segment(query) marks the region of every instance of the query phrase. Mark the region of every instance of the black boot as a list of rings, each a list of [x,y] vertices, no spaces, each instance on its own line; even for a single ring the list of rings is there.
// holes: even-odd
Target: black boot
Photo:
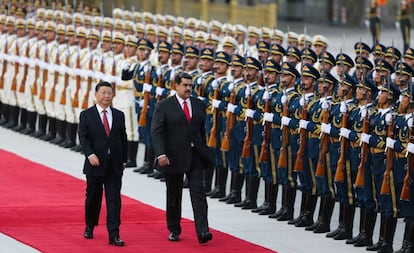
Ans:
[[[406,220],[405,223],[405,228],[404,233],[403,240],[401,248],[397,251],[394,253],[401,253],[412,252],[407,250],[409,246],[412,248],[411,242],[410,238],[412,237],[412,222],[408,220]]]
[[[60,120],[56,120],[56,136],[53,140],[49,141],[53,144],[59,145],[60,144],[64,142],[66,138],[66,121]]]
[[[359,230],[359,234],[351,239],[346,240],[346,244],[353,244],[358,241],[360,240],[362,234],[365,233],[365,229],[364,227],[366,215],[366,209],[364,208],[360,208],[360,217]]]
[[[286,208],[284,212],[276,219],[279,221],[287,221],[293,219],[294,210],[294,206],[296,195],[296,188],[291,188],[293,187],[288,186],[287,191]]]
[[[364,228],[362,231],[361,236],[358,241],[357,240],[354,244],[355,247],[361,247],[372,246],[373,244],[372,238],[376,220],[377,215],[376,211],[372,210],[366,210],[365,213]]]
[[[226,201],[226,204],[235,204],[241,202],[241,192],[244,181],[244,175],[239,173],[240,172],[233,172],[232,175],[232,184],[230,196]]]
[[[226,190],[226,184],[228,173],[228,169],[226,168],[221,167],[216,169],[216,188],[217,190],[213,193],[209,195],[212,198],[221,198],[225,196]]]
[[[31,135],[32,136],[36,138],[41,138],[46,135],[47,120],[47,116],[44,114],[39,114],[38,117],[38,130]]]
[[[334,240],[348,240],[352,239],[353,231],[353,224],[355,213],[355,206],[353,205],[347,205],[349,204],[345,205],[345,210],[344,225],[344,229],[334,237]]]
[[[144,168],[138,172],[141,174],[149,174],[153,172],[153,164],[154,160],[153,159],[155,155],[153,149],[150,147],[146,147],[145,152],[146,152],[144,164],[142,167]]]
[[[326,234],[326,237],[331,238],[335,237],[337,234],[342,233],[345,229],[345,211],[346,207],[345,203],[340,202],[339,216],[338,221],[339,219],[339,224],[337,228],[333,231]]]
[[[17,126],[19,117],[20,108],[16,106],[9,106],[9,120],[5,127],[11,129]]]
[[[220,198],[219,199],[220,202],[225,202],[230,198],[232,193],[231,193],[235,186],[233,185],[235,184],[234,179],[235,175],[234,177],[235,172],[231,172],[230,185],[230,192],[229,194],[224,196]]]
[[[304,214],[301,220],[296,223],[295,224],[296,227],[304,227],[311,226],[314,222],[313,218],[316,206],[317,200],[317,196],[310,193],[307,193],[306,201],[305,205],[305,209]]]
[[[25,129],[21,132],[24,134],[29,135],[35,132],[36,123],[37,117],[37,113],[35,112],[28,112],[27,120],[27,124]]]
[[[140,144],[136,141],[129,141],[128,144],[128,157],[126,167],[129,168],[137,167],[136,160],[138,149],[138,144]]]
[[[277,184],[269,183],[267,185],[268,189],[268,196],[269,206],[265,209],[260,212],[259,215],[268,215],[274,213],[276,210],[276,203],[278,190],[278,186]]]
[[[47,135],[46,135],[42,138],[41,139],[45,141],[49,141],[54,139],[56,136],[56,128],[57,120],[54,118],[48,117],[48,131]]]
[[[269,215],[269,218],[274,218],[276,219],[280,217],[284,212],[286,208],[287,199],[287,195],[288,187],[290,187],[286,185],[282,185],[282,196],[281,205],[282,205],[280,209],[273,214]]]
[[[319,209],[318,218],[314,223],[309,226],[305,227],[305,230],[308,231],[313,231],[322,221],[323,214],[323,210],[325,199],[326,198],[322,197],[320,198],[320,202]]]
[[[247,200],[245,204],[242,207],[243,210],[248,210],[253,209],[257,207],[257,197],[260,180],[260,178],[256,176],[248,176],[249,180],[248,179],[249,188],[248,186],[249,189],[247,193]]]
[[[209,167],[203,171],[203,186],[204,192],[206,193],[207,197],[210,192],[211,194],[212,180],[214,172],[214,167]]]
[[[324,205],[322,221],[313,231],[315,233],[325,233],[330,232],[330,227],[331,219],[335,203],[335,199],[330,196],[326,197],[323,198],[325,198]]]
[[[397,219],[392,217],[386,217],[385,220],[384,239],[378,252],[383,253],[393,253],[393,243],[395,232],[396,227]]]
[[[8,124],[8,122],[10,118],[9,115],[10,117],[10,106],[6,104],[2,104],[1,112],[0,125],[4,125]]]
[[[306,192],[302,192],[301,201],[300,212],[298,216],[298,217],[288,221],[289,226],[290,225],[293,225],[297,223],[302,219],[303,219],[304,214],[305,210],[306,202],[307,202],[307,198],[308,194]]]
[[[149,153],[148,148],[149,147],[145,146],[144,157],[143,165],[133,170],[133,172],[137,172],[140,173],[147,169],[148,169],[149,165],[147,161],[148,161],[148,157]]]
[[[20,120],[18,124],[14,127],[11,129],[17,132],[20,132],[26,128],[27,123],[27,119],[28,115],[27,110],[22,108],[23,109],[19,109],[20,111]]]
[[[259,213],[263,210],[267,209],[270,205],[270,198],[269,194],[271,189],[269,189],[269,183],[265,183],[264,200],[264,202],[259,206],[258,207],[251,210],[254,213]],[[271,183],[270,185],[272,185]]]
[[[64,143],[62,145],[63,148],[72,148],[76,146],[76,138],[77,134],[78,124],[74,123],[68,123],[67,128],[67,141]]]
[[[381,247],[384,240],[385,235],[386,223],[386,219],[385,215],[381,213],[380,224],[380,231],[379,238],[378,242],[372,245],[370,245],[365,249],[368,251],[377,251],[382,248]]]

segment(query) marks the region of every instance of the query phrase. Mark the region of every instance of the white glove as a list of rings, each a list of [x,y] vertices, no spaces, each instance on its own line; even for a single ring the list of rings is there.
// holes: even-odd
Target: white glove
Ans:
[[[212,102],[212,106],[215,108],[219,108],[221,101],[219,100],[213,99]]]
[[[232,92],[234,89],[234,84],[235,83],[231,82],[228,87],[228,89]]]
[[[162,96],[164,89],[165,88],[160,87],[156,87],[156,95],[158,96]]]
[[[392,121],[392,113],[387,113],[385,116],[385,120],[387,125],[391,125]]]
[[[211,86],[212,84],[212,88],[214,89],[218,89],[219,88],[219,84],[217,80],[213,80]]]
[[[158,67],[156,71],[157,76],[160,76],[162,72],[162,67]]]
[[[331,129],[331,125],[330,123],[326,124],[327,123],[322,123],[321,126],[321,132],[328,134],[330,134]]]
[[[349,139],[349,136],[351,132],[352,131],[346,128],[340,128],[340,136],[345,138],[348,139]]]
[[[409,118],[407,121],[407,123],[408,127],[412,128],[413,126],[413,118]]]
[[[143,91],[146,92],[151,92],[153,86],[149,84],[145,83],[143,85]]]
[[[246,98],[250,96],[251,92],[251,91],[250,87],[248,87],[246,86],[245,92],[245,96]]]
[[[342,101],[344,102],[341,102],[340,109],[340,113],[344,114],[347,113],[347,107],[346,102]]]
[[[131,65],[129,61],[126,60],[122,62],[122,66],[121,64],[123,70],[128,70],[129,69]]]
[[[247,117],[252,118],[253,118],[254,113],[255,111],[251,109],[246,109],[245,113],[246,117],[247,119]]]
[[[301,107],[303,107],[305,104],[305,98],[302,96],[299,101]]]
[[[206,98],[202,96],[198,96],[197,98],[202,101],[205,101],[206,99]]]
[[[326,100],[322,102],[322,109],[326,110],[329,109],[329,104]]]
[[[397,141],[391,138],[387,137],[386,140],[386,146],[387,148],[394,149],[394,147],[396,142]]]
[[[282,125],[288,126],[291,120],[291,118],[284,116],[283,115],[281,121]]]
[[[232,113],[234,113],[236,106],[236,105],[229,103],[227,105],[227,112]]]
[[[176,91],[174,90],[170,90],[170,94],[169,92],[170,96],[174,96],[176,93]]]
[[[412,154],[414,154],[414,144],[410,143],[408,143],[407,147],[407,151]]]
[[[364,117],[365,119],[367,112],[368,114],[367,109],[361,109],[361,118],[364,119]]]
[[[262,97],[264,101],[265,100],[269,100],[270,99],[270,95],[268,91],[266,90],[265,90]]]
[[[284,94],[281,98],[281,103],[284,104],[286,102],[287,98],[286,94],[285,96]]]
[[[144,100],[142,99],[140,100],[139,101],[139,107],[142,108],[143,108],[144,104]]]
[[[370,134],[362,133],[361,136],[361,142],[364,143],[369,144],[369,139],[370,141],[371,136]]]
[[[56,68],[56,65],[54,64],[50,64],[47,68],[49,72],[50,73],[51,73],[55,72]]]
[[[310,122],[306,120],[302,120],[302,118],[299,122],[299,127],[303,129],[307,129],[307,127],[309,123]]]
[[[272,113],[265,112],[263,115],[263,120],[269,122],[273,122],[274,114]]]
[[[398,103],[399,101],[401,103],[403,99],[403,95],[399,95]]]

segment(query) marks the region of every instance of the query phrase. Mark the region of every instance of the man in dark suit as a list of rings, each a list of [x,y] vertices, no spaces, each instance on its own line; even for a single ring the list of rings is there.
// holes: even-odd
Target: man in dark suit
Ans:
[[[118,246],[123,246],[124,242],[120,239],[119,234],[121,199],[121,182],[123,173],[127,160],[127,139],[126,135],[124,114],[120,111],[112,107],[113,89],[110,83],[106,82],[101,82],[96,85],[95,92],[95,96],[97,104],[81,112],[78,131],[81,146],[86,158],[85,161],[83,171],[86,176],[86,180],[87,186],[86,190],[85,215],[86,227],[84,233],[85,239],[92,239],[94,227],[98,225],[99,216],[101,207],[103,188],[104,186],[106,199],[107,213],[107,228],[109,235],[109,243]]]
[[[205,134],[205,119],[206,117],[205,106],[198,98],[191,97],[192,89],[192,76],[185,72],[181,72],[175,76],[176,90],[176,94],[160,102],[156,108],[153,117],[151,130],[153,141],[153,145],[157,161],[158,169],[165,173],[167,196],[167,205],[166,209],[167,221],[167,227],[170,232],[168,239],[171,241],[178,241],[181,230],[180,219],[181,221],[181,211],[183,176],[185,172],[188,179],[190,194],[193,210],[196,230],[199,242],[204,243],[212,239],[212,235],[209,231],[207,216],[207,210],[208,208],[205,193],[202,188],[203,170],[206,169],[206,164],[210,164],[214,163],[214,155],[206,145]]]

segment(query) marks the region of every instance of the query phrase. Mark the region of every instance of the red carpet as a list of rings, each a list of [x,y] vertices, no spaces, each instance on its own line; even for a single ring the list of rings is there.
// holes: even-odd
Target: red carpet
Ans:
[[[212,230],[214,239],[205,245],[199,245],[197,241],[193,222],[186,220],[182,223],[183,231],[180,242],[168,242],[167,237],[168,233],[166,229],[164,211],[155,208],[127,197],[123,196],[121,233],[121,237],[126,243],[125,247],[120,248],[106,244],[108,240],[105,223],[106,212],[104,206],[102,210],[100,224],[94,231],[95,238],[91,240],[83,240],[84,218],[84,213],[83,209],[85,189],[85,182],[68,175],[30,161],[11,153],[0,150],[0,231],[43,252],[111,252],[115,251],[124,252],[167,252],[172,253],[201,252],[205,253],[230,252],[260,252],[274,252],[267,249],[242,240],[221,232]]]

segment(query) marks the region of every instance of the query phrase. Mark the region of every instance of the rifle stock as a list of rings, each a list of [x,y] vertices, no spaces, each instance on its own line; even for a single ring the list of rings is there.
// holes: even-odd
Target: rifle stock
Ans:
[[[213,106],[213,125],[211,129],[209,138],[208,142],[208,146],[212,148],[216,148],[217,146],[217,137],[218,119],[218,112],[219,114],[218,108],[214,108]],[[217,100],[219,92],[217,87],[215,90],[214,88],[214,99]]]
[[[391,188],[390,184],[391,176],[391,170],[392,172],[394,161],[393,163],[394,155],[394,150],[390,148],[387,148],[386,155],[386,169],[384,173],[382,182],[380,192],[383,195],[390,195],[391,193]],[[387,133],[387,137],[392,138],[393,138],[393,132],[395,119],[392,115],[392,120],[390,125],[388,125]]]
[[[3,65],[1,77],[0,82],[0,89],[3,89],[4,87],[4,78],[5,74],[7,71],[7,65],[8,63],[6,59],[3,59]],[[8,53],[8,41],[6,36],[5,48],[4,49],[4,54],[7,55]]]
[[[40,91],[39,98],[40,100],[44,100],[46,95],[46,88],[45,86],[48,80],[48,70],[49,69],[45,68],[43,70],[43,82],[41,88],[40,86]],[[46,44],[45,47],[45,63],[47,63],[49,62],[49,58]]]
[[[54,78],[53,85],[51,89],[51,92],[49,96],[49,102],[54,102],[55,100],[56,88],[56,84],[57,84],[59,80],[58,81],[59,76],[59,72],[55,70],[54,74]],[[60,65],[59,52],[58,52],[57,52],[55,60],[55,65],[58,66]],[[58,51],[58,49],[56,50]]]
[[[80,84],[81,78],[79,74],[78,74],[75,81],[76,83],[76,89],[74,95],[74,97],[72,101],[72,105],[74,108],[79,107],[79,96]],[[79,71],[80,67],[80,56],[78,53],[76,64],[76,67]]]
[[[147,124],[147,117],[149,100],[150,96],[149,92],[144,92],[144,102],[143,107],[140,114],[139,121],[140,122],[138,122],[140,126],[145,127]],[[148,70],[147,71],[143,82],[149,84],[150,80],[150,66],[148,66]]]
[[[294,166],[294,171],[298,172],[302,172],[303,170],[304,158],[304,154],[306,147],[307,132],[306,129],[302,129],[301,127],[300,132],[300,143],[299,148],[296,155],[296,158]],[[301,113],[301,119],[303,120],[307,120],[307,105],[308,104],[304,103]]]
[[[28,70],[28,63],[25,63],[24,66],[24,71],[22,80],[20,85],[19,90],[20,93],[24,93],[25,91],[25,86],[27,78]],[[25,52],[25,57],[27,58],[29,54],[29,45],[27,45]]]
[[[232,129],[234,125],[234,115],[232,112],[228,112],[227,117],[227,122],[226,129],[224,134],[223,139],[221,143],[221,151],[229,151],[230,149],[230,137]],[[229,100],[231,104],[235,104],[235,100],[236,98],[235,93],[233,88],[230,93],[230,98]]]
[[[325,133],[322,133],[321,137],[320,146],[319,157],[317,166],[315,174],[316,176],[323,177],[325,176],[326,166],[326,154],[328,153],[329,139],[329,135]],[[326,108],[323,112],[323,120],[322,118],[323,123],[328,124],[329,122],[329,112]]]
[[[247,158],[251,156],[251,142],[253,126],[253,122],[252,118],[248,117],[247,116],[246,123],[246,132],[243,144],[242,152],[241,156],[244,158]],[[250,94],[247,99],[247,107],[248,109],[252,109],[252,99],[251,94]],[[249,83],[247,88],[246,86],[246,89],[250,89],[250,85]]]
[[[270,122],[265,122],[264,130],[264,134],[263,139],[261,145],[261,149],[259,157],[259,161],[262,162],[267,162],[268,160],[269,147],[270,135],[270,131],[271,131],[270,127],[271,127]],[[269,113],[270,111],[270,99],[269,99],[265,101],[265,112]]]
[[[38,93],[37,83],[40,73],[39,74],[40,68],[37,63],[35,66],[35,78],[31,89],[32,95],[37,95]],[[37,44],[35,55],[35,59],[38,60],[39,58],[39,44]]]
[[[157,87],[162,88],[162,78],[163,80],[162,69],[161,72],[158,77]],[[162,100],[162,96],[160,95],[158,95],[157,98],[157,102],[160,102]]]
[[[338,161],[334,179],[335,182],[344,182],[345,178],[346,157],[347,143],[347,139],[343,137],[341,139],[341,143],[340,156]],[[342,128],[346,128],[347,126],[348,114],[344,113],[342,116],[341,126]]]
[[[287,156],[288,156],[287,152],[288,146],[289,130],[288,126],[284,126],[282,130],[282,144],[280,150],[278,162],[278,168],[287,168]],[[287,98],[283,106],[283,110],[282,112],[283,116],[288,117],[288,101]]]
[[[411,190],[413,179],[412,177],[414,172],[414,154],[408,153],[407,160],[407,169],[406,174],[403,181],[403,186],[401,191],[400,198],[403,201],[411,201]],[[409,136],[410,143],[414,144],[414,127],[411,127],[410,132],[410,138]]]
[[[368,157],[368,151],[369,147],[367,143],[362,143],[361,148],[361,160],[357,170],[357,175],[355,181],[355,187],[365,187],[365,165],[367,161]],[[363,123],[363,133],[368,133],[369,131],[369,119],[368,112],[367,110]]]
[[[16,61],[15,60],[14,67],[14,77],[12,81],[11,89],[12,91],[16,91],[17,89],[17,77],[19,70],[19,63]],[[16,43],[15,52],[16,56],[19,56],[19,50],[18,43],[16,40],[15,45]]]
[[[92,79],[91,75],[88,75],[87,80],[87,89],[84,95],[82,103],[82,109],[86,109],[88,107],[89,93],[91,89],[92,83]],[[93,70],[93,65],[92,67],[93,61],[93,56],[91,51],[91,54],[88,65],[88,68],[90,72]]]

